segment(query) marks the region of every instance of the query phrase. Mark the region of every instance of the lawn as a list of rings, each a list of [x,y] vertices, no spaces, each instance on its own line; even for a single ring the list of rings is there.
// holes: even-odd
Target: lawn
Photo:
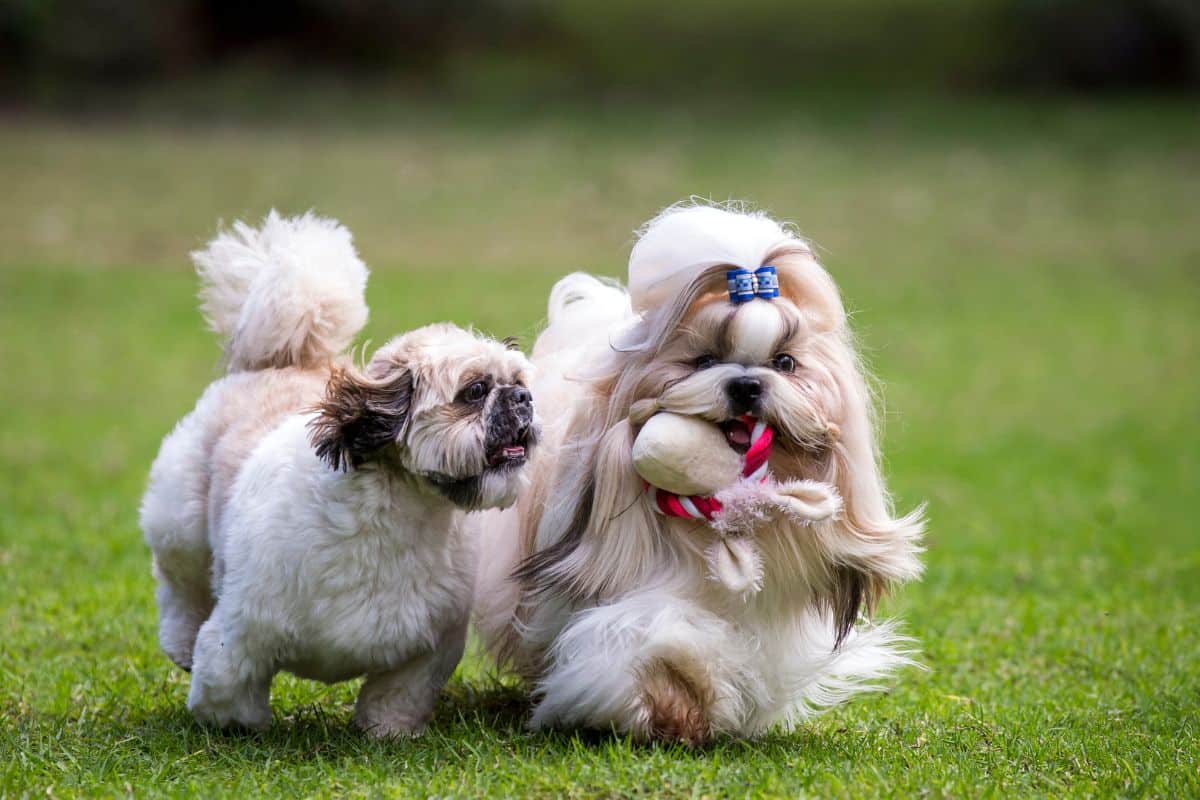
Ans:
[[[193,795],[704,796],[1200,796],[1200,372],[1200,116],[1183,102],[829,102],[656,111],[618,106],[454,113],[444,108],[238,123],[5,120],[0,135],[0,610],[0,796]],[[403,329],[444,318],[531,340],[555,276],[579,268],[620,275],[633,229],[662,205],[690,194],[751,199],[798,224],[841,284],[885,393],[886,467],[900,507],[929,502],[928,575],[886,604],[920,642],[926,671],[906,670],[887,692],[861,698],[790,733],[696,750],[636,745],[614,736],[526,732],[522,694],[498,684],[477,655],[464,662],[424,739],[380,743],[347,728],[354,685],[326,687],[281,676],[275,685],[275,728],[263,735],[213,733],[195,725],[184,708],[187,679],[157,651],[150,561],[136,525],[137,501],[158,442],[217,372],[217,349],[194,308],[195,283],[185,256],[224,220],[311,207],[347,222],[372,270],[370,338],[377,342]]]

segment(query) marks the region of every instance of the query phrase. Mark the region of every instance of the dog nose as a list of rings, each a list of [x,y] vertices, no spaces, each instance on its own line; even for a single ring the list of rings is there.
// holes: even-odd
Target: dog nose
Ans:
[[[505,392],[505,397],[508,407],[515,409],[526,409],[532,407],[532,397],[531,393],[527,388],[520,386],[511,386]]]
[[[759,379],[743,376],[731,380],[726,386],[727,393],[734,407],[734,414],[741,414],[752,410],[763,394],[763,385]]]

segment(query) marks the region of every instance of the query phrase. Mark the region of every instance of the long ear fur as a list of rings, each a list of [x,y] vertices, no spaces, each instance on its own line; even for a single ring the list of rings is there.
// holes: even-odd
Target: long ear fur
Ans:
[[[319,413],[309,424],[309,439],[317,455],[333,469],[346,471],[365,462],[386,446],[396,441],[401,435],[408,416],[413,387],[412,374],[405,368],[392,368],[376,379],[353,368],[337,367],[327,385],[324,399],[317,408]]]
[[[827,353],[841,400],[837,441],[833,446],[825,479],[836,486],[843,500],[843,513],[835,520],[823,544],[835,564],[829,603],[836,623],[838,644],[849,633],[862,607],[870,614],[890,585],[918,577],[923,567],[917,557],[922,549],[919,544],[924,529],[923,506],[904,516],[895,516],[880,472],[871,394],[856,355],[848,337],[826,339]]]
[[[519,566],[513,575],[535,593],[551,590],[560,592],[574,600],[601,600],[612,591],[640,583],[645,573],[662,563],[660,540],[655,534],[657,522],[640,501],[642,484],[632,465],[632,434],[628,420],[622,420],[604,433],[575,475],[567,475],[555,490],[571,498],[570,523],[552,544],[534,553]],[[543,524],[557,525],[557,514],[543,518]]]

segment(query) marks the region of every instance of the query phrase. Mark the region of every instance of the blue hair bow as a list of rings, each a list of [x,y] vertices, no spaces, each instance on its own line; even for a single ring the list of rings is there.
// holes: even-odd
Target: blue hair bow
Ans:
[[[779,284],[775,267],[768,265],[764,265],[753,271],[742,268],[727,270],[727,281],[730,301],[735,304],[747,302],[757,297],[767,300],[771,300],[779,296]]]

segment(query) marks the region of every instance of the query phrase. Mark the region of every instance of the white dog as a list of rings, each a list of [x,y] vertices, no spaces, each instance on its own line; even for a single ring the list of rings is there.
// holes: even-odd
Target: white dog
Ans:
[[[225,337],[229,374],[209,386],[194,409],[162,443],[141,508],[142,531],[153,552],[162,647],[178,665],[193,672],[187,705],[200,721],[260,729],[271,724],[269,694],[272,677],[279,669],[330,683],[366,674],[354,717],[357,725],[377,735],[420,732],[430,714],[438,692],[462,656],[476,564],[475,544],[464,528],[465,511],[513,504],[537,433],[524,356],[504,343],[479,338],[448,324],[432,325],[391,340],[360,370],[341,355],[367,318],[363,295],[367,273],[343,227],[315,216],[284,220],[272,213],[259,231],[240,224],[194,255],[203,283],[203,308],[213,328]]]
[[[804,242],[765,215],[704,206],[671,207],[646,226],[630,257],[629,292],[579,273],[561,280],[550,296],[549,325],[533,351],[539,377],[534,389],[547,425],[541,461],[532,468],[532,487],[514,509],[477,518],[488,531],[477,594],[477,620],[496,656],[535,684],[534,726],[614,727],[637,737],[701,743],[714,734],[754,735],[777,723],[788,725],[861,689],[910,659],[892,626],[856,623],[891,584],[917,577],[921,512],[895,517],[878,466],[871,398],[836,286]],[[694,415],[725,426],[731,447],[746,438],[744,419],[757,418],[775,429],[768,483],[736,485],[718,496],[726,510],[712,522],[658,515],[631,461],[631,447],[640,425],[655,409]],[[761,560],[761,590],[744,595],[710,579],[706,553],[731,532],[752,537],[754,546],[739,551]],[[732,304],[725,274],[731,268],[755,269],[775,266],[780,296]]]

